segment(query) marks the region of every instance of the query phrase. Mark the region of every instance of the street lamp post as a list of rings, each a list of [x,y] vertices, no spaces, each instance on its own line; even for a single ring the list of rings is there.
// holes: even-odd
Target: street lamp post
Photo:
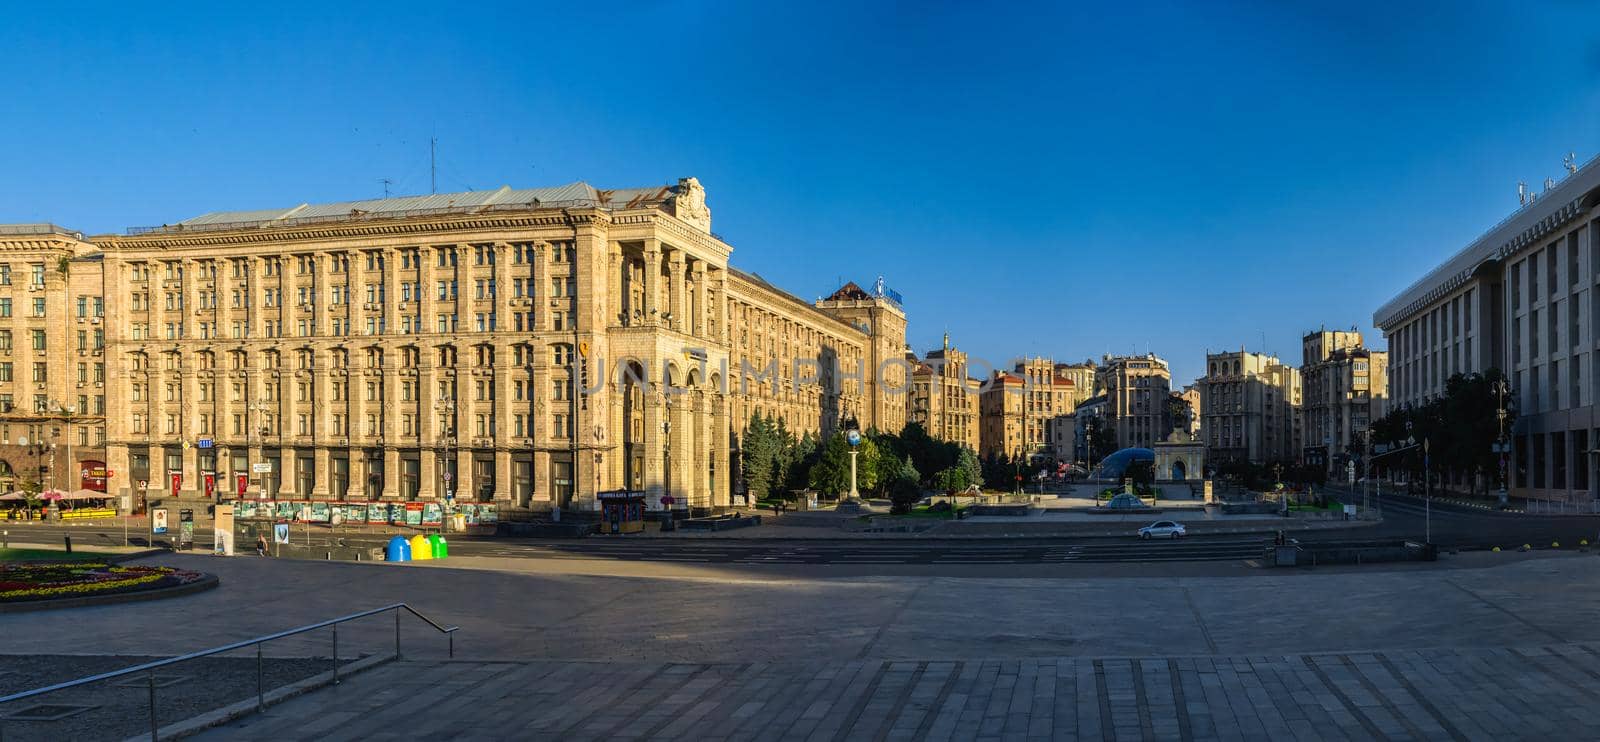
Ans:
[[[858,448],[861,441],[861,435],[859,431],[853,428],[846,433],[846,439],[850,447],[849,453],[850,459],[850,486],[849,497],[853,499],[860,499],[857,484],[857,462]]]
[[[446,525],[453,511],[454,497],[454,479],[458,445],[456,407],[455,400],[441,400],[435,407],[449,418],[445,431],[444,444],[446,455],[442,477],[445,485],[444,500],[440,523],[441,532],[447,531]]]
[[[1424,460],[1425,504],[1425,543],[1431,544],[1431,476],[1429,452],[1430,448],[1430,439],[1425,438],[1423,442]]]
[[[1496,380],[1493,386],[1493,391],[1498,397],[1497,414],[1499,432],[1495,449],[1498,454],[1498,504],[1502,509],[1506,507],[1508,502],[1507,460],[1508,444],[1505,428],[1507,413],[1505,402],[1505,398],[1509,390],[1504,378]]]

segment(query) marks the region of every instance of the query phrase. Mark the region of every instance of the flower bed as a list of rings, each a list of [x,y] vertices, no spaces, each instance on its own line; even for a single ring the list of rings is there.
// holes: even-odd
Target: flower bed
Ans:
[[[50,600],[60,598],[106,595],[171,587],[198,581],[205,575],[198,572],[158,566],[125,566],[92,561],[76,562],[0,563],[0,603]]]

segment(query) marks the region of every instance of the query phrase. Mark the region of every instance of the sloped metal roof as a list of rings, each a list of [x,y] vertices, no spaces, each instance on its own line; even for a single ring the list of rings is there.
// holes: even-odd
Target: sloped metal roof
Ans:
[[[421,212],[438,212],[543,205],[587,205],[613,209],[642,207],[663,203],[675,194],[675,186],[668,185],[646,188],[599,190],[582,181],[547,188],[515,189],[505,185],[498,189],[397,197],[321,204],[304,203],[287,208],[211,212],[177,222],[164,228],[185,228],[264,225],[287,220],[337,220],[343,218],[378,218]]]

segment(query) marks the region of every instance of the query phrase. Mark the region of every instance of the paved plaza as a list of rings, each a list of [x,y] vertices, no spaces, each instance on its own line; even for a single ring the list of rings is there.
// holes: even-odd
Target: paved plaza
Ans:
[[[451,662],[441,635],[409,618],[402,627],[405,658],[211,733],[249,739],[400,738],[460,735],[479,738],[890,739],[1560,739],[1599,738],[1600,676],[1600,560],[1592,554],[1478,554],[1447,557],[1438,564],[1278,571],[1234,565],[995,565],[774,566],[474,557],[407,565],[165,555],[156,560],[214,572],[223,578],[220,589],[172,600],[0,616],[8,653],[61,653],[59,622],[70,618],[74,650],[89,654],[178,654],[403,600],[443,623],[461,625]],[[340,630],[341,657],[392,652],[395,624],[386,616]],[[328,657],[331,637],[318,632],[267,645],[270,657]]]
[[[765,663],[402,662],[373,670],[345,683],[211,730],[201,740],[371,740],[423,738],[607,740],[611,739],[756,740],[1438,740],[1600,739],[1595,648],[1584,643],[1507,649],[1443,649],[1283,656],[917,661],[862,660]]]

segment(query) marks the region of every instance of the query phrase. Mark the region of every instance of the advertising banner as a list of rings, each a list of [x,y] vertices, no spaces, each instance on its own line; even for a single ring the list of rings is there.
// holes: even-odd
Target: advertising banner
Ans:
[[[163,508],[159,508],[151,510],[151,531],[153,534],[160,535],[166,534],[168,530],[168,511]]]
[[[247,474],[241,473],[236,473],[235,478],[237,495],[242,499],[247,493],[248,482],[249,478]]]
[[[327,502],[313,502],[309,504],[309,515],[308,519],[310,522],[327,523],[331,521],[331,504]]]
[[[436,526],[442,523],[443,510],[440,504],[436,502],[423,503],[423,508],[421,520],[422,525],[429,526]]]
[[[423,503],[404,503],[402,507],[404,508],[404,524],[411,526],[420,526],[423,522]]]
[[[207,472],[203,476],[204,495],[209,499],[215,497],[215,477],[214,473]]]
[[[109,473],[104,462],[96,460],[82,460],[80,464],[80,488],[93,491],[102,492],[107,491],[107,480]]]
[[[173,497],[177,497],[181,488],[182,480],[182,474],[178,472],[175,472],[170,474],[170,492]]]
[[[367,507],[367,512],[366,519],[369,524],[386,524],[390,522],[389,511],[388,505],[384,503],[369,503]]]

